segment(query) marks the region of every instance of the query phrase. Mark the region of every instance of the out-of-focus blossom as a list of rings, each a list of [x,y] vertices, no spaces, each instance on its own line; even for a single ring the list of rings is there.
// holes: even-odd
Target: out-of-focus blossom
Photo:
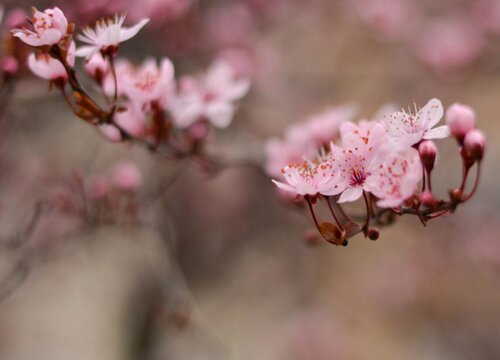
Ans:
[[[146,132],[146,128],[145,117],[144,112],[140,109],[139,105],[131,101],[130,100],[127,106],[127,110],[123,112],[119,112],[115,114],[114,119],[117,125],[131,135],[139,138],[144,136]]]
[[[86,61],[84,66],[86,73],[95,79],[101,82],[108,73],[109,69],[109,62],[105,59],[103,57],[101,53],[96,53],[90,58]]]
[[[27,14],[26,13],[23,9],[19,8],[15,8],[10,10],[7,14],[4,14],[5,19],[4,20],[4,27],[9,30],[12,29],[23,27],[26,23]]]
[[[68,22],[63,12],[59,8],[55,7],[51,9],[47,9],[43,12],[38,11],[36,8],[33,8],[33,14],[31,20],[34,31],[26,29],[16,29],[12,30],[12,35],[18,38],[28,45],[36,47],[40,46],[57,44],[60,41],[65,37],[68,29]]]
[[[393,147],[398,149],[403,150],[424,139],[438,139],[447,137],[449,133],[448,127],[445,125],[434,128],[435,125],[440,121],[443,116],[443,108],[441,102],[437,99],[431,99],[424,107],[419,110],[415,109],[415,114],[403,111],[397,112],[385,117],[384,121],[386,129]]]
[[[119,189],[127,191],[134,191],[138,189],[141,185],[142,181],[142,177],[141,173],[139,169],[134,163],[128,162],[122,162],[115,166],[112,172],[112,181],[114,186]]]
[[[353,8],[356,15],[362,23],[369,27],[371,31],[375,33],[380,38],[384,40],[398,40],[405,36],[414,25],[416,16],[416,11],[411,0],[379,0],[375,1],[369,0],[355,0],[349,2]]]
[[[500,34],[500,1],[496,0],[475,0],[474,5],[474,13],[479,23],[485,30],[496,34]]]
[[[309,195],[314,196],[318,194],[327,195],[335,194],[338,186],[337,185],[336,170],[331,162],[323,161],[319,163],[315,162],[305,162],[301,165],[290,164],[282,170],[284,179],[287,181],[284,183],[274,180],[273,181],[278,188],[299,195]]]
[[[33,52],[28,58],[28,65],[31,71],[36,75],[43,79],[50,80],[67,80],[68,76],[66,71],[62,63],[58,60],[53,58],[47,53],[42,53],[36,56]],[[67,56],[66,60],[70,66],[74,66],[75,62],[75,45],[73,41],[68,50]]]
[[[13,75],[17,72],[19,68],[19,64],[16,58],[12,56],[6,56],[0,59],[0,70],[5,74]]]
[[[422,26],[422,31],[417,37],[415,42],[414,51],[418,59],[433,70],[440,74],[453,74],[461,71],[476,61],[481,54],[484,43],[483,35],[478,27],[471,23],[470,19],[458,18],[453,17],[449,19],[439,19]]]
[[[218,60],[208,70],[206,74],[198,78],[187,77],[181,78],[178,91],[176,95],[171,103],[170,108],[176,125],[181,128],[186,128],[199,121],[206,120],[216,127],[223,128],[227,127],[231,122],[237,107],[237,103],[241,98],[247,94],[251,82],[247,79],[239,79],[235,76],[234,71],[228,63]]]
[[[170,21],[178,18],[184,15],[190,8],[192,4],[192,0],[145,0],[141,1],[129,0],[127,6],[131,19],[137,21],[144,17],[151,18],[151,21],[162,25],[165,21]]]
[[[104,198],[109,195],[110,191],[110,185],[108,179],[104,177],[100,176],[96,176],[89,179],[87,192],[91,198],[95,200],[99,200]]]
[[[86,27],[81,34],[77,36],[79,40],[89,45],[83,46],[77,49],[76,55],[80,57],[90,58],[96,53],[110,51],[113,53],[121,42],[127,41],[133,37],[148,23],[149,19],[143,19],[133,26],[129,28],[124,27],[123,24],[126,18],[126,14],[117,15],[113,18],[99,20],[96,24],[94,28]]]
[[[358,125],[351,122],[346,122],[342,124],[341,129],[342,142],[341,147],[332,145],[331,153],[328,158],[335,163],[339,175],[336,190],[332,195],[341,194],[338,203],[354,201],[361,197],[364,191],[371,191],[371,186],[374,177],[378,177],[378,170],[383,163],[389,151],[387,147],[387,137],[383,126],[377,122],[371,122],[361,121]]]
[[[144,61],[141,66],[137,67],[129,66],[125,66],[119,72],[119,89],[120,93],[129,97],[133,101],[145,105],[149,105],[155,102],[157,106],[165,107],[167,103],[170,99],[174,90],[174,68],[172,62],[167,58],[163,58],[159,67],[155,59],[149,58]]]
[[[229,3],[217,6],[210,10],[206,15],[203,31],[204,43],[208,44],[213,47],[225,48],[235,46],[240,46],[249,43],[255,26],[255,19],[252,13],[248,7],[241,3],[236,2],[234,3]]]
[[[446,123],[450,130],[450,134],[454,137],[461,142],[464,139],[465,135],[475,127],[475,123],[476,117],[474,110],[470,107],[466,105],[455,103],[448,108],[446,112]]]
[[[108,124],[103,124],[98,127],[98,128],[102,135],[107,139],[112,142],[118,142],[122,140],[122,138],[121,134],[119,130],[116,126]]]
[[[383,163],[367,181],[367,188],[371,193],[380,199],[376,204],[380,207],[394,208],[400,205],[415,192],[416,187],[422,177],[422,166],[420,161],[418,152],[414,148],[410,148],[402,153],[389,154]]]
[[[277,177],[281,177],[281,169],[292,163],[300,163],[305,159],[311,160],[319,154],[321,147],[327,147],[338,136],[341,123],[351,120],[355,113],[355,108],[351,106],[331,107],[321,113],[312,116],[304,122],[294,124],[287,129],[283,140],[272,138],[266,142],[266,163],[265,167],[266,171],[270,176]]]

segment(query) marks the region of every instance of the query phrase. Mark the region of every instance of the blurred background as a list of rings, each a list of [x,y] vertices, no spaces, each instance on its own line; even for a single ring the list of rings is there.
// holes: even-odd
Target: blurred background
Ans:
[[[121,48],[120,54],[139,62],[147,56],[172,58],[178,75],[202,70],[216,57],[224,57],[253,81],[251,94],[244,99],[231,127],[212,135],[211,149],[226,156],[251,158],[247,166],[230,167],[212,176],[190,162],[165,160],[136,147],[106,142],[93,128],[74,117],[56,91],[47,90],[47,83],[34,78],[21,63],[15,87],[8,89],[1,104],[0,161],[0,230],[5,244],[1,251],[2,297],[0,305],[0,360],[114,359],[442,359],[500,359],[500,207],[499,180],[500,0],[219,0],[127,0],[17,1],[1,0],[5,10],[2,26],[2,38],[33,4],[40,9],[57,4],[79,28],[103,16],[127,10],[129,23],[148,16],[153,20],[140,34]],[[324,245],[309,247],[302,234],[312,226],[307,214],[283,206],[264,168],[266,138],[281,135],[287,126],[332,106],[355,105],[358,119],[371,117],[385,104],[422,105],[435,96],[447,107],[456,101],[472,106],[489,141],[478,195],[454,214],[422,227],[416,218],[403,218],[383,232],[376,243],[356,236],[346,248]],[[117,163],[130,160],[142,170],[142,187],[124,201],[134,205],[132,222],[130,207],[114,220],[84,227],[65,210],[67,199],[99,177],[111,176]],[[453,140],[439,142],[440,151],[434,184],[441,197],[461,180],[460,158]],[[42,216],[21,247],[10,236],[27,227],[41,200],[50,197],[59,199],[61,207]]]

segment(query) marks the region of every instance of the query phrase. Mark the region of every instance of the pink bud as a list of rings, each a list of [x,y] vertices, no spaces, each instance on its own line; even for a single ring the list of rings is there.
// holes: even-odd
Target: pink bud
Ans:
[[[15,8],[10,11],[6,16],[5,25],[9,30],[15,28],[21,28],[27,24],[26,18],[27,14],[23,9],[19,8]]]
[[[140,186],[142,182],[142,176],[138,167],[134,164],[130,162],[123,162],[116,165],[113,170],[112,175],[112,180],[114,185],[118,188],[122,190],[129,191],[133,191],[137,190]]]
[[[100,131],[109,141],[114,142],[120,142],[122,139],[120,132],[116,126],[108,124],[104,124],[97,127]]]
[[[18,61],[12,56],[5,56],[1,61],[1,70],[7,75],[14,75],[17,73],[19,66]]]
[[[98,177],[90,179],[88,186],[88,191],[89,195],[92,199],[97,200],[105,198],[109,193],[110,187],[107,179],[102,177]]]
[[[430,209],[436,209],[438,206],[439,205],[438,201],[432,193],[428,190],[425,190],[420,196],[420,200],[423,205]]]
[[[429,140],[423,140],[420,144],[418,149],[421,161],[427,173],[430,173],[433,169],[435,161],[437,154],[437,148],[433,141]]]
[[[486,142],[485,137],[482,131],[475,129],[470,131],[469,131],[465,137],[464,142],[464,147],[469,157],[474,160],[481,161],[484,153],[485,143]]]
[[[474,129],[476,116],[474,110],[470,107],[466,105],[455,103],[448,108],[446,112],[446,122],[450,130],[451,135],[455,137],[461,144],[464,138],[468,132]]]

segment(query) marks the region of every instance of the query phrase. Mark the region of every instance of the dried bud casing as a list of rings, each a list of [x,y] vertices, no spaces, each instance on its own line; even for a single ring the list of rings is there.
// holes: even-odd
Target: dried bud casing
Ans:
[[[367,236],[370,240],[375,241],[379,238],[380,234],[380,231],[376,228],[369,228],[367,232]]]
[[[462,144],[466,135],[470,131],[474,129],[476,120],[476,116],[474,110],[470,107],[466,105],[455,103],[448,108],[446,112],[446,122],[449,128],[451,135],[456,138],[459,143]]]
[[[346,234],[345,230],[341,230],[335,225],[331,223],[327,222],[322,222],[319,229],[321,233],[322,236],[329,242],[336,245],[343,245],[346,240]]]
[[[437,155],[437,148],[435,144],[430,140],[426,140],[421,142],[418,149],[421,161],[423,166],[427,173],[429,173],[433,170],[435,162]]]

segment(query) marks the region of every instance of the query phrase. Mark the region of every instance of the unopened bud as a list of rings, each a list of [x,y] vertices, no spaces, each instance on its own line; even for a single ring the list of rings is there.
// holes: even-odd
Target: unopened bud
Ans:
[[[465,137],[468,132],[474,129],[475,125],[476,116],[474,110],[470,107],[466,105],[455,103],[448,108],[446,112],[446,122],[450,130],[450,134],[454,137],[461,143],[463,142]]]
[[[376,228],[369,228],[367,232],[367,236],[370,240],[374,241],[378,239],[380,234],[379,230]]]
[[[472,160],[477,161],[481,161],[483,157],[485,145],[485,135],[479,130],[475,129],[466,134],[464,141],[464,148],[467,154]]]
[[[423,205],[432,210],[437,208],[439,204],[438,200],[435,197],[429,190],[425,190],[420,196],[420,200]]]
[[[12,56],[5,56],[1,61],[0,65],[1,69],[2,72],[6,75],[12,76],[16,74],[19,68],[19,64],[17,60]]]
[[[345,230],[341,230],[335,225],[331,223],[327,222],[324,222],[320,224],[320,226],[319,230],[320,230],[322,236],[329,242],[336,245],[343,245],[346,240],[346,234]]]
[[[463,200],[463,192],[462,190],[457,188],[458,189],[451,189],[449,192],[450,200],[453,202],[451,203],[457,204],[461,203]]]
[[[418,149],[421,161],[427,173],[429,173],[433,170],[437,154],[437,148],[435,144],[430,140],[423,140],[420,144]]]

